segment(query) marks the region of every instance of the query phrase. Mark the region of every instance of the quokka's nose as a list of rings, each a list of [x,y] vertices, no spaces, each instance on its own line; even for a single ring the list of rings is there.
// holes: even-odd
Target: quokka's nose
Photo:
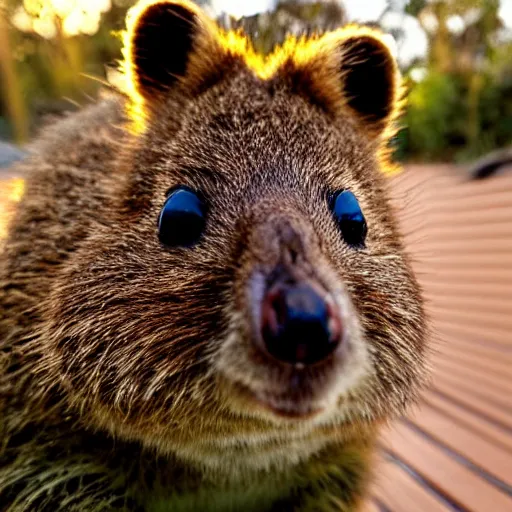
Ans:
[[[267,291],[263,299],[261,322],[261,335],[266,349],[271,356],[283,363],[311,365],[325,360],[337,347],[341,341],[342,335],[342,321],[339,313],[327,294],[323,295],[311,285],[305,282],[293,283],[283,282],[272,285]]]

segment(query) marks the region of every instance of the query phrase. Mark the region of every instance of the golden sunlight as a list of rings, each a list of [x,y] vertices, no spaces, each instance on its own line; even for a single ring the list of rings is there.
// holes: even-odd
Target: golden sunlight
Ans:
[[[22,197],[24,190],[25,183],[23,179],[19,178],[12,178],[3,183],[0,189],[0,240],[6,236],[9,219],[12,214],[12,208]]]

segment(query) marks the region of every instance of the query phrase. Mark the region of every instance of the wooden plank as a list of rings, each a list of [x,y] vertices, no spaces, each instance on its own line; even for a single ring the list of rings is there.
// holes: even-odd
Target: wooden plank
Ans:
[[[496,354],[484,348],[469,344],[459,343],[453,338],[449,339],[443,338],[442,342],[434,343],[435,358],[448,359],[460,364],[466,365],[470,368],[478,368],[508,381],[512,381],[512,355],[502,354],[498,353]]]
[[[385,448],[414,468],[419,473],[437,489],[451,497],[452,501],[471,512],[504,512],[512,510],[512,499],[504,493],[478,475],[456,461],[439,447],[433,444],[416,432],[402,423],[397,425],[390,431],[385,432],[382,437]]]
[[[487,328],[496,330],[500,329],[504,335],[512,323],[512,319],[510,313],[492,313],[488,312],[484,315],[475,315],[475,312],[457,308],[456,303],[449,307],[438,306],[436,300],[436,304],[430,304],[429,311],[435,315],[436,321],[449,320],[459,324],[461,328],[470,329],[476,328],[482,332],[482,339],[485,340]],[[497,341],[512,348],[508,337],[504,336]]]
[[[510,316],[510,308],[509,303],[512,298],[509,290],[502,297],[497,294],[491,297],[486,297],[480,296],[478,291],[472,292],[465,296],[462,293],[454,294],[452,290],[448,290],[447,293],[435,295],[435,307],[448,311],[460,311],[473,314],[473,321],[478,321],[481,315],[500,315],[504,317],[507,324],[512,326],[512,319]],[[425,290],[427,296],[431,296],[431,290]]]
[[[423,286],[430,290],[431,288],[439,283],[441,287],[447,288],[451,288],[463,282],[478,287],[485,285],[491,286],[501,286],[506,287],[512,283],[512,273],[505,273],[501,271],[486,268],[472,269],[459,268],[455,267],[449,271],[445,271],[441,282],[435,275],[428,279],[425,278],[421,280]],[[422,265],[420,260],[415,266],[416,272],[429,271],[428,265]]]
[[[433,322],[433,328],[435,332],[441,339],[437,340],[432,340],[434,349],[440,349],[444,347],[451,347],[459,352],[472,353],[478,357],[483,359],[487,359],[493,361],[499,361],[507,365],[512,364],[512,352],[505,351],[500,347],[479,338],[459,335],[451,331],[445,330]]]
[[[396,464],[391,462],[388,462],[381,466],[381,476],[376,483],[373,491],[379,502],[383,503],[385,507],[394,512],[452,512],[443,502],[438,499],[434,493],[423,486]]]
[[[425,213],[419,213],[417,219],[409,219],[409,223],[400,225],[408,243],[408,249],[415,252],[419,249],[429,249],[435,252],[442,251],[440,255],[461,254],[465,253],[485,255],[491,247],[501,254],[511,251],[510,237],[505,236],[510,232],[510,227],[505,223],[494,226],[492,231],[483,226],[473,231],[473,238],[470,231],[459,231],[458,226],[451,230],[441,229],[441,225],[434,225]],[[478,237],[479,244],[475,244],[475,235]]]
[[[490,403],[500,408],[505,412],[509,412],[512,417],[512,412],[510,409],[510,401],[509,397],[505,396],[496,389],[491,387],[485,383],[472,380],[466,376],[454,371],[449,372],[438,366],[433,367],[432,373],[433,385],[436,386],[439,379],[446,381],[457,388],[469,392],[476,397],[482,400],[486,400]]]
[[[495,207],[502,208],[510,207],[511,203],[511,197],[512,187],[509,183],[508,190],[495,191],[489,194],[485,189],[467,196],[462,200],[454,201],[454,196],[450,197],[443,196],[441,201],[435,201],[429,197],[429,205],[418,205],[430,211],[434,210],[435,205],[442,205],[442,209],[445,214],[451,214],[452,212],[469,211],[474,211],[474,207],[475,195],[478,202],[479,209],[486,210],[491,209]],[[423,199],[425,196],[419,196]]]
[[[486,328],[476,324],[470,325],[453,318],[441,319],[437,314],[434,320],[434,328],[436,332],[443,332],[449,329],[461,337],[467,335],[469,339],[478,340],[491,346],[496,350],[501,350],[506,353],[512,353],[512,346],[509,341],[510,331],[502,327]]]
[[[457,266],[464,268],[480,269],[482,268],[499,269],[504,272],[510,270],[510,261],[505,257],[495,258],[491,251],[486,254],[458,253],[453,253],[445,251],[434,256],[421,257],[421,262],[427,269],[432,265],[442,265],[442,271],[447,273],[450,267]],[[505,230],[505,227],[502,232],[496,232],[496,236],[512,238],[512,221]],[[435,229],[432,233],[422,230],[421,233],[414,234],[424,240],[429,238],[435,236]],[[478,236],[476,232],[467,230],[466,236],[474,238]],[[429,252],[436,252],[435,247],[429,244],[428,249]]]
[[[429,254],[436,255],[436,258],[417,258],[417,264],[423,267],[433,263],[437,265],[445,262],[452,263],[455,258],[460,257],[466,262],[484,259],[487,263],[493,261],[493,265],[480,267],[476,266],[475,270],[479,273],[483,273],[494,268],[497,262],[504,268],[510,268],[510,263],[506,258],[511,251],[509,240],[512,227],[505,224],[503,229],[490,233],[480,233],[473,231],[473,239],[470,232],[459,235],[451,232],[445,232],[437,233],[438,228],[429,226],[425,228],[413,225],[409,229],[411,233],[410,237],[405,233],[408,251],[415,255]],[[498,256],[496,260],[492,260],[489,255],[494,253]],[[478,240],[478,247],[471,247],[471,241],[475,246],[475,240]],[[440,267],[441,271],[446,271],[445,267]]]
[[[423,192],[429,199],[431,204],[455,203],[472,202],[478,200],[487,198],[490,202],[495,195],[503,194],[512,190],[512,181],[509,175],[496,176],[486,181],[474,182],[464,182],[456,176],[452,168],[447,170],[448,175],[443,175],[431,170],[422,171],[409,171],[409,179],[407,183],[404,179],[403,184],[410,189],[414,189],[415,185],[420,183],[420,180],[416,181],[416,178],[410,175],[415,172],[423,173],[423,176],[430,174],[429,182],[423,181],[424,186],[430,186],[430,190]]]
[[[510,365],[502,364],[498,361],[489,361],[483,358],[479,358],[473,355],[443,349],[440,353],[434,354],[431,359],[432,365],[449,365],[465,369],[483,374],[488,378],[496,382],[503,384],[508,389],[512,384],[510,377]]]
[[[456,179],[454,179],[453,170],[451,170],[452,175],[447,177],[444,181],[445,187],[442,193],[437,192],[438,184],[431,181],[430,186],[434,185],[433,189],[423,195],[428,198],[431,204],[445,204],[448,210],[454,210],[467,203],[475,205],[475,200],[479,206],[480,197],[485,210],[488,204],[492,204],[492,199],[494,195],[502,199],[502,206],[507,206],[506,193],[512,189],[512,180],[503,180],[501,187],[496,187],[496,177],[483,183],[470,182],[462,183]],[[434,180],[441,179],[436,176]],[[508,203],[510,206],[510,197]]]
[[[491,391],[501,397],[504,397],[509,407],[512,406],[510,398],[512,395],[512,382],[507,378],[503,378],[498,374],[487,372],[483,369],[470,366],[458,363],[455,358],[443,358],[438,356],[434,356],[432,364],[439,370],[447,373],[459,375],[463,378],[479,387],[486,386]]]
[[[362,504],[362,506],[358,512],[380,512],[380,508],[376,505],[374,501],[368,500]]]
[[[426,404],[415,414],[410,416],[410,421],[422,430],[445,445],[505,484],[512,486],[512,456],[508,451],[504,450],[477,433],[465,427],[464,423],[455,421],[453,417],[447,416]]]
[[[512,291],[508,283],[503,283],[503,276],[501,276],[501,280],[490,284],[482,283],[476,283],[472,280],[462,281],[460,279],[452,281],[448,287],[446,282],[437,280],[426,283],[422,283],[430,295],[435,292],[436,295],[442,295],[443,297],[456,298],[458,299],[463,298],[482,301],[482,297],[487,297],[491,299],[496,298],[512,298]],[[512,254],[512,248],[509,253]]]
[[[421,257],[415,257],[416,251],[420,252],[424,246],[414,247],[409,246],[409,251],[415,259],[414,267],[420,278],[423,285],[428,287],[429,283],[436,282],[439,278],[439,273],[442,273],[442,281],[447,287],[462,280],[474,283],[503,283],[504,285],[512,281],[512,277],[509,273],[499,269],[485,267],[471,268],[457,266],[455,262],[443,262],[442,266],[438,265],[436,272],[432,272],[432,265],[422,261]],[[429,251],[429,247],[425,245],[425,251]]]
[[[508,412],[498,405],[494,404],[485,398],[480,397],[476,395],[470,390],[460,387],[460,381],[455,380],[448,375],[441,375],[436,377],[433,383],[433,388],[462,404],[469,409],[473,410],[507,428],[512,428],[512,414]]]
[[[472,430],[502,449],[508,452],[512,455],[512,437],[506,430],[491,422],[476,413],[462,407],[453,402],[447,400],[430,390],[423,394],[422,398],[425,403],[441,412],[447,416],[461,423],[467,428]]]
[[[490,354],[500,354],[506,360],[512,359],[512,345],[503,342],[504,336],[503,331],[499,332],[486,330],[484,335],[473,326],[467,329],[465,327],[452,322],[441,322],[438,318],[433,318],[432,325],[434,339],[432,341],[442,343],[451,337],[457,338],[460,343],[465,343],[485,348]],[[494,341],[498,337],[498,344]]]
[[[508,205],[498,206],[489,209],[481,208],[475,209],[474,204],[475,198],[468,198],[468,200],[460,203],[457,208],[434,208],[432,204],[428,205],[431,212],[428,217],[429,224],[433,226],[442,226],[458,235],[460,226],[472,227],[475,232],[484,229],[488,232],[487,227],[491,227],[498,226],[504,223],[512,221],[512,206],[510,200]]]

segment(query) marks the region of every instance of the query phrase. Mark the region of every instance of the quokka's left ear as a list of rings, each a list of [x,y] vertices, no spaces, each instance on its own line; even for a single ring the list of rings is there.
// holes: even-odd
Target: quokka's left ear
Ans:
[[[402,92],[401,78],[396,61],[382,35],[373,29],[362,27],[350,26],[326,34],[316,39],[298,44],[293,56],[283,64],[281,69],[302,92],[306,92],[311,99],[333,113],[341,112],[353,115],[368,134],[375,137],[380,135],[394,118],[398,108]]]
[[[218,26],[195,4],[188,0],[142,0],[131,9],[128,15],[124,43],[125,71],[133,91],[148,101],[157,99],[161,93],[167,92],[183,83],[185,92],[192,94],[213,74],[218,73],[225,56],[218,39]]]

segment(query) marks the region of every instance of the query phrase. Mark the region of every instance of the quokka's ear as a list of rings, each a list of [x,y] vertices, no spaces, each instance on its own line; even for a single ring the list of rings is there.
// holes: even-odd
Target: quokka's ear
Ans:
[[[341,75],[343,92],[347,105],[368,124],[379,130],[384,129],[388,120],[393,113],[399,99],[398,94],[400,79],[396,62],[389,49],[381,40],[372,36],[363,35],[351,37],[341,43]]]
[[[370,28],[353,26],[348,26],[315,39],[298,43],[291,59],[284,63],[282,70],[291,75],[294,86],[305,92],[316,102],[326,109],[334,113],[342,112],[352,114],[368,134],[373,137],[381,135],[395,117],[399,107],[402,93],[401,78],[396,61],[380,33]]]
[[[186,91],[191,92],[198,88],[215,70],[222,52],[217,35],[217,26],[201,10],[197,5],[187,0],[143,0],[130,10],[127,19],[127,28],[124,42],[125,72],[132,89],[144,99],[154,99],[160,94],[181,83],[185,83]]]

